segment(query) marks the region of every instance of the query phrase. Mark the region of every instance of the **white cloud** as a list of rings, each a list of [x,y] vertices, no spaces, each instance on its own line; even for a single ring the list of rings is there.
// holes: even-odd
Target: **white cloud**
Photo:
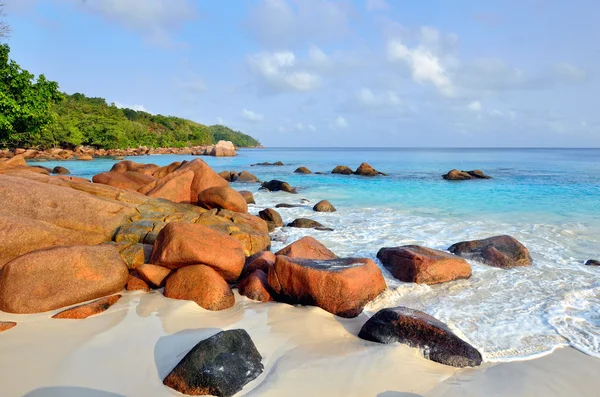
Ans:
[[[435,55],[427,48],[421,45],[410,50],[400,39],[393,39],[388,41],[387,50],[388,58],[393,62],[402,61],[409,67],[414,81],[421,84],[426,83],[434,85],[439,92],[445,96],[455,96],[454,88],[439,57]]]
[[[390,5],[385,1],[387,0],[367,0],[366,3],[366,7],[367,11],[385,11],[390,9]]]
[[[243,109],[241,113],[242,117],[249,121],[256,122],[260,122],[264,120],[264,116],[263,115],[250,110],[244,109]]]
[[[142,105],[137,104],[131,105],[123,104],[117,101],[115,101],[114,104],[117,107],[123,109],[128,108],[126,109],[131,109],[136,111],[140,111],[148,113],[151,113]]]
[[[338,130],[347,129],[349,125],[347,121],[344,117],[340,116],[338,116],[335,120],[330,123],[329,127],[333,130],[338,131]]]
[[[482,110],[482,106],[480,101],[472,101],[467,105],[467,109],[474,112],[479,112]]]
[[[320,82],[319,76],[313,73],[298,68],[296,58],[293,52],[289,51],[282,51],[270,53],[265,52],[252,55],[248,57],[248,63],[252,71],[259,75],[270,88],[276,92],[285,91],[309,91],[318,87]]]
[[[263,0],[251,11],[245,24],[254,38],[259,41],[262,45],[273,48],[282,48],[309,43],[318,43],[324,41],[330,41],[344,36],[350,31],[349,22],[353,7],[346,2],[326,0],[307,0],[297,1],[275,0]]]

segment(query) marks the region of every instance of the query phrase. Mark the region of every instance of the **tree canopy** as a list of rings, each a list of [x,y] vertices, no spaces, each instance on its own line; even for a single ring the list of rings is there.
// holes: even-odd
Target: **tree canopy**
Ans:
[[[79,145],[90,145],[98,148],[111,149],[143,146],[154,147],[179,147],[211,144],[223,140],[228,140],[240,147],[258,146],[259,142],[250,136],[221,125],[208,126],[178,117],[157,115],[131,109],[122,109],[112,104],[108,104],[104,98],[88,97],[80,93],[70,95],[60,93],[57,82],[48,81],[42,74],[37,79],[9,58],[9,46],[3,43],[0,47],[0,147],[71,147]]]

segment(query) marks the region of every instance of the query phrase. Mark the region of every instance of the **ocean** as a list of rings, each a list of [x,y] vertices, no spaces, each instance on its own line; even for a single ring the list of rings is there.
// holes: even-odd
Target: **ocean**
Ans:
[[[549,353],[559,347],[569,345],[589,355],[600,357],[600,267],[583,266],[587,259],[600,259],[600,149],[420,149],[398,148],[267,148],[239,150],[237,158],[201,157],[216,170],[249,170],[262,180],[281,179],[298,188],[298,194],[260,192],[257,184],[232,183],[232,188],[254,191],[257,204],[249,206],[251,214],[280,203],[300,204],[303,198],[310,200],[301,207],[277,209],[287,223],[299,217],[311,217],[335,231],[283,228],[272,233],[274,251],[305,235],[312,235],[340,256],[357,256],[375,259],[380,247],[414,244],[445,250],[455,242],[504,234],[512,235],[529,248],[533,259],[532,267],[503,270],[470,261],[474,272],[470,279],[430,286],[399,282],[384,270],[389,289],[365,308],[368,315],[382,308],[403,305],[424,311],[445,322],[458,334],[480,350],[486,361],[512,361],[532,358]],[[39,163],[48,167],[60,165],[70,168],[72,175],[90,178],[95,174],[109,170],[116,161],[104,158],[88,162],[76,161]],[[368,177],[333,175],[329,173],[336,165],[346,165],[354,169],[364,160],[389,176]],[[445,181],[440,176],[453,168],[465,170],[480,169],[494,178],[489,180]],[[163,165],[195,156],[157,155],[127,158],[135,161]],[[339,210],[334,213],[317,213],[311,210],[315,202],[328,199]],[[292,173],[298,166],[305,166],[314,172],[327,172],[323,175]],[[283,161],[284,166],[249,166],[264,161]]]

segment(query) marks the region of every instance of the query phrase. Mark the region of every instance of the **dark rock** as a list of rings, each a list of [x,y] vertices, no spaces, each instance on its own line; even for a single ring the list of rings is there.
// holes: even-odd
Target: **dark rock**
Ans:
[[[288,227],[305,228],[324,228],[324,226],[318,222],[311,219],[305,218],[299,218],[292,221],[293,222],[287,224]]]
[[[377,256],[382,262],[385,268],[389,270],[395,278],[405,282],[412,282],[424,284],[436,284],[450,281],[458,279],[468,279],[471,275],[471,267],[463,258],[441,251],[415,245],[406,245],[408,246],[390,247],[386,247],[379,250]]]
[[[283,221],[279,213],[273,209],[269,208],[267,208],[259,212],[259,217],[264,220],[268,222],[272,222],[275,228],[276,227],[283,227],[284,225]]]
[[[470,171],[466,171],[470,176],[481,179],[492,179],[492,177],[485,174],[480,170],[474,170]],[[465,172],[464,170],[463,172]]]
[[[345,166],[339,165],[334,168],[331,173],[334,174],[350,175],[354,173],[353,172],[351,168],[347,166]]]
[[[303,205],[297,204],[293,204],[281,203],[276,205],[275,208],[294,208],[303,207]]]
[[[480,240],[466,241],[454,244],[447,249],[454,254],[481,262],[493,266],[507,269],[519,266],[527,266],[531,265],[532,260],[527,248],[513,237],[506,235],[501,235]]]
[[[58,174],[63,175],[70,174],[70,171],[66,168],[61,166],[57,166],[52,169],[52,174]]]
[[[328,173],[322,172],[315,172],[314,174],[320,175],[324,175]]]
[[[456,367],[479,366],[483,360],[479,351],[456,335],[443,323],[428,314],[412,309],[403,307],[381,309],[364,324],[359,334],[360,338],[375,342],[387,344],[397,342],[424,349],[424,356],[433,361]]]
[[[241,329],[223,331],[197,344],[177,365],[162,382],[167,386],[186,395],[210,395],[227,397],[232,396],[241,390],[248,383],[255,379],[263,372],[262,357],[247,332]]]
[[[280,161],[278,161],[273,163],[267,162],[263,162],[250,165],[252,166],[281,166],[285,165]]]
[[[294,171],[294,173],[307,174],[311,174],[312,172],[306,167],[303,166],[298,168]]]
[[[600,261],[598,260],[593,260],[591,259],[585,262],[586,267],[587,266],[600,266]]]
[[[273,180],[266,182],[262,182],[261,187],[266,189],[269,191],[282,191],[290,193],[297,193],[295,188],[291,186],[286,182],[278,180]]]
[[[443,175],[443,179],[448,180],[468,180],[472,179],[471,175],[465,172],[460,171],[456,169],[454,169]]]
[[[326,200],[322,200],[315,204],[313,208],[314,211],[321,212],[336,212],[336,208],[328,201]]]

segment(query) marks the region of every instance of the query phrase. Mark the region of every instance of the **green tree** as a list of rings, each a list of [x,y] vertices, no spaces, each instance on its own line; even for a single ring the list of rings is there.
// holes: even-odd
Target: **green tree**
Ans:
[[[52,102],[61,100],[63,96],[58,90],[58,83],[47,80],[44,75],[40,75],[36,80],[34,75],[23,69],[15,62],[9,59],[10,47],[6,44],[0,44],[0,144],[14,146],[30,146],[38,143],[49,126],[56,121],[56,114],[51,111]]]

